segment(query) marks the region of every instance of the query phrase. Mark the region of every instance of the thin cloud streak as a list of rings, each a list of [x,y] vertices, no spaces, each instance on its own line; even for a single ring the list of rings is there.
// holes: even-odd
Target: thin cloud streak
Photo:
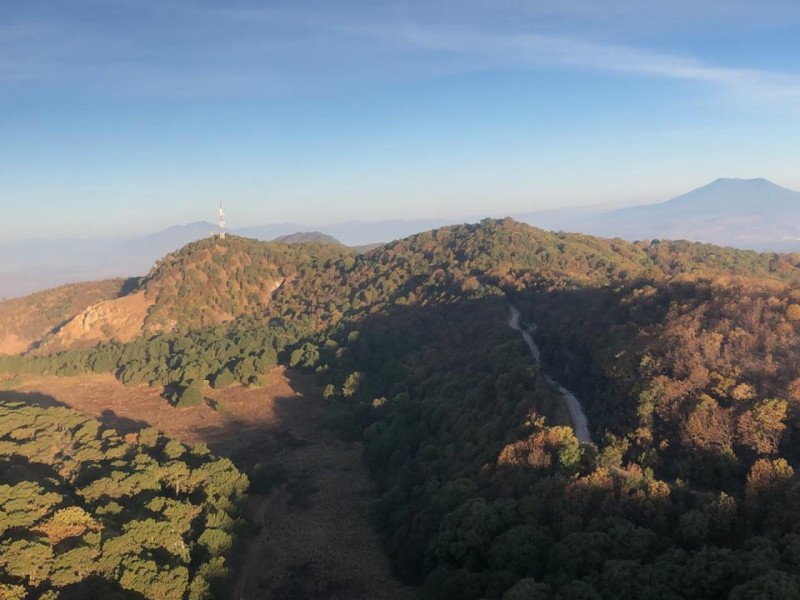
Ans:
[[[488,17],[479,30],[467,22],[451,28],[427,26],[419,13],[409,15],[404,25],[384,13],[373,13],[362,22],[332,10],[304,12],[285,5],[271,7],[199,5],[190,8],[165,1],[161,9],[170,11],[172,20],[157,26],[160,37],[182,17],[192,16],[193,21],[172,44],[170,56],[152,56],[134,34],[115,36],[113,32],[60,28],[57,23],[16,23],[0,28],[0,82],[22,86],[41,82],[60,85],[80,84],[94,93],[151,97],[255,97],[312,89],[334,87],[337,72],[342,87],[363,87],[376,81],[422,79],[442,74],[498,69],[572,68],[678,80],[713,85],[741,101],[797,111],[800,106],[800,74],[713,65],[696,58],[648,50],[631,45],[594,41],[595,35],[515,33]],[[595,3],[573,0],[560,7],[562,11],[591,12]],[[494,14],[479,1],[466,11],[468,20],[480,14]],[[558,11],[550,2],[530,4],[529,10]],[[139,11],[152,12],[158,4],[145,1],[139,5]],[[362,56],[374,57],[370,65],[360,66]],[[207,26],[227,22],[223,32]],[[136,4],[125,0],[117,4],[133,8]],[[638,0],[638,4],[649,7],[652,0]]]
[[[674,79],[709,84],[723,88],[744,100],[774,103],[787,108],[800,109],[800,75],[749,69],[714,66],[692,58],[643,50],[623,45],[586,41],[569,37],[537,34],[489,34],[461,31],[439,31],[414,27],[406,27],[373,32],[384,39],[389,38],[408,46],[428,51],[473,57],[496,68],[527,68],[560,66]]]

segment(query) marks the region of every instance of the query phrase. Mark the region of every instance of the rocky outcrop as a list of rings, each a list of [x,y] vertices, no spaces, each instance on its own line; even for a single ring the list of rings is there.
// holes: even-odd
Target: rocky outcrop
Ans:
[[[152,301],[147,299],[144,292],[140,291],[123,297],[94,304],[77,315],[46,339],[37,352],[50,353],[70,348],[90,346],[103,341],[117,340],[121,342],[128,342],[141,335],[145,318],[149,309],[152,305]]]

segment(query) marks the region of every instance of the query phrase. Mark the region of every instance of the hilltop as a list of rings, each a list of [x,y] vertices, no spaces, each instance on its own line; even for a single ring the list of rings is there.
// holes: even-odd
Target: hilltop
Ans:
[[[800,194],[760,178],[756,179],[721,179],[666,202],[613,210],[590,207],[563,210],[555,209],[512,215],[516,219],[544,229],[569,231],[630,240],[683,239],[749,249],[775,251],[800,251],[800,207]],[[172,227],[155,233],[127,238],[32,240],[0,243],[0,252],[9,259],[0,267],[0,297],[12,297],[64,283],[90,279],[121,276],[144,275],[155,261],[191,242],[206,238],[219,227],[211,222],[201,221]],[[228,232],[240,236],[261,240],[338,242],[360,249],[368,249],[427,230],[451,225],[447,220],[421,220],[349,221],[320,227],[311,238],[296,237],[298,232],[313,232],[307,225],[292,223],[277,223],[236,228]]]
[[[86,340],[58,353],[57,335],[43,341],[38,356],[0,356],[0,377],[11,387],[28,376],[112,373],[125,385],[150,384],[176,405],[202,411],[202,390],[268,385],[276,363],[313,375],[322,390],[327,423],[345,440],[359,440],[377,492],[370,513],[398,576],[420,586],[423,598],[515,598],[534,592],[549,600],[572,595],[612,600],[622,591],[634,598],[758,598],[778,580],[791,598],[800,591],[800,571],[790,557],[796,540],[800,415],[800,256],[739,250],[683,241],[636,242],[543,231],[513,220],[485,220],[480,223],[445,227],[391,242],[361,254],[339,245],[270,243],[234,237],[196,241],[160,260],[146,277],[119,299],[142,297],[150,303],[131,342]],[[574,433],[573,413],[564,409],[568,388],[587,416],[585,444]],[[528,346],[509,324],[512,304],[520,314],[515,324],[534,342]],[[530,358],[534,343],[540,360]],[[725,575],[707,579],[708,570]]]
[[[342,245],[336,238],[317,231],[311,231],[307,232],[298,232],[291,234],[280,236],[271,241],[277,243],[293,244],[304,243],[329,244]]]
[[[398,303],[419,296],[419,275],[442,272],[442,277],[463,287],[488,283],[496,285],[515,270],[535,271],[540,279],[601,284],[659,271],[664,276],[688,272],[765,277],[787,280],[798,279],[793,255],[780,256],[725,249],[690,242],[630,243],[582,235],[551,233],[509,220],[487,220],[479,224],[451,226],[419,234],[361,253],[335,243],[306,243],[310,236],[293,237],[294,243],[265,242],[229,235],[224,241],[209,237],[192,243],[158,261],[144,278],[132,280],[122,292],[116,279],[105,295],[78,294],[76,290],[95,289],[91,283],[0,303],[0,331],[24,331],[24,346],[17,342],[12,351],[35,349],[40,354],[114,340],[126,342],[143,335],[188,331],[228,323],[248,316],[259,319],[282,318],[311,320],[316,328],[332,325],[342,318],[372,307],[377,298],[384,303]],[[58,303],[59,310],[50,320],[42,321],[42,297]],[[64,294],[72,295],[70,302],[60,300]]]
[[[144,334],[197,329],[229,322],[245,316],[293,315],[286,305],[298,302],[315,308],[314,318],[330,324],[342,316],[322,312],[323,298],[330,298],[338,307],[346,301],[354,308],[389,292],[388,302],[399,301],[399,293],[412,280],[417,267],[430,273],[448,264],[446,278],[498,280],[503,269],[536,269],[538,276],[575,281],[607,281],[616,279],[615,272],[630,276],[669,265],[669,272],[698,269],[785,278],[794,273],[770,269],[771,257],[743,251],[722,251],[707,245],[685,243],[631,244],[576,234],[553,234],[509,220],[498,222],[488,220],[479,225],[458,225],[420,234],[370,250],[362,256],[338,243],[307,245],[308,234],[292,245],[277,241],[271,243],[232,236],[223,241],[211,237],[192,243],[158,261],[148,274],[121,292],[119,279],[110,284],[87,284],[0,303],[0,330],[25,331],[24,346],[17,342],[12,351],[28,350],[35,346],[40,354],[115,339],[125,342]],[[60,311],[41,324],[43,297],[59,305]],[[76,290],[97,288],[114,290],[103,295],[78,294]],[[386,279],[379,289],[361,289],[365,282]],[[73,296],[68,303],[60,299],[67,292]],[[274,299],[279,300],[276,310],[268,310]],[[791,265],[789,257],[778,260]]]
[[[246,315],[263,313],[272,300],[274,292],[286,282],[295,279],[298,269],[314,267],[322,261],[353,253],[342,246],[323,247],[261,242],[229,235],[224,241],[208,238],[192,243],[158,261],[146,276],[113,299],[103,298],[96,302],[87,302],[72,314],[64,314],[63,322],[57,330],[41,329],[35,344],[37,353],[50,353],[73,347],[85,347],[101,341],[117,340],[126,342],[143,335],[150,335],[160,332],[184,331],[221,324]],[[25,298],[0,304],[0,310],[8,304],[23,306],[28,304]]]
[[[172,226],[160,231],[138,236],[77,239],[27,239],[9,242],[0,241],[0,253],[7,259],[0,267],[0,298],[16,297],[57,285],[90,279],[131,275],[144,275],[156,260],[192,242],[207,238],[218,230],[218,225],[207,221]],[[373,222],[351,221],[331,225],[324,228],[321,234],[360,248],[377,245],[444,224],[442,220],[390,220]],[[228,231],[236,235],[265,241],[312,230],[306,225],[285,222],[254,226],[241,227]]]

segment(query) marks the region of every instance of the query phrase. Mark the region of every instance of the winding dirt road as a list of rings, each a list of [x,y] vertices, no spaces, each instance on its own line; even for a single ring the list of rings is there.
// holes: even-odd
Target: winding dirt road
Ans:
[[[577,397],[562,385],[549,376],[545,376],[545,380],[560,393],[569,413],[575,435],[581,443],[591,443],[591,438],[588,427],[588,420]],[[521,316],[520,312],[515,306],[511,305],[511,314],[509,320],[509,326],[516,331],[520,332],[536,363],[540,365],[540,351],[531,335],[531,330],[535,331],[536,325],[532,324],[529,329],[522,326]]]

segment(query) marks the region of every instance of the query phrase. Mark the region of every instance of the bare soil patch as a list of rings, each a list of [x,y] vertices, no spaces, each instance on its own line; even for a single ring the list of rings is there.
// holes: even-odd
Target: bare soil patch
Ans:
[[[257,532],[239,560],[231,596],[237,600],[337,599],[342,600],[403,600],[415,597],[413,589],[400,585],[391,574],[389,564],[367,520],[367,506],[372,488],[361,459],[361,444],[340,442],[323,424],[321,390],[308,378],[278,367],[270,373],[270,385],[249,390],[238,386],[223,390],[207,390],[207,405],[182,409],[173,408],[160,396],[162,390],[145,386],[125,387],[110,375],[87,375],[71,378],[34,378],[16,387],[16,391],[48,395],[60,402],[95,417],[125,433],[150,425],[187,444],[205,443],[217,454],[229,457],[242,468],[249,469],[258,462],[271,485],[262,495],[252,494],[246,511]],[[220,412],[210,408],[215,401],[221,404]]]
[[[63,325],[52,335],[45,339],[38,353],[50,353],[72,347],[85,346],[115,338],[123,343],[128,342],[141,335],[148,309],[153,305],[153,301],[147,298],[144,291],[104,301],[90,306]]]

